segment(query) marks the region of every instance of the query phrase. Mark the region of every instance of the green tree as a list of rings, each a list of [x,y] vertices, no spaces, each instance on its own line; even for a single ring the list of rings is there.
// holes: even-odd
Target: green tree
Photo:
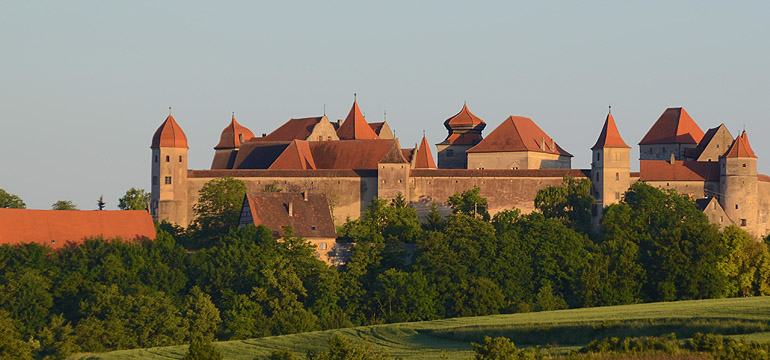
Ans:
[[[374,294],[379,312],[387,322],[401,322],[437,319],[435,299],[437,295],[434,287],[429,284],[427,279],[421,272],[407,272],[394,269],[390,269],[379,275],[374,286]]]
[[[770,255],[765,244],[756,240],[753,236],[737,226],[732,225],[725,228],[722,233],[722,242],[727,250],[721,261],[716,266],[727,279],[726,288],[726,295],[731,297],[740,296],[767,295],[768,291],[768,276],[770,261]]]
[[[0,359],[32,360],[32,346],[30,343],[23,341],[14,324],[7,312],[0,310]]]
[[[426,217],[426,222],[424,225],[424,229],[431,231],[436,231],[440,230],[443,224],[443,216],[437,207],[436,203],[431,203],[430,209]]]
[[[488,206],[487,199],[480,196],[481,187],[475,186],[473,188],[462,193],[456,193],[449,198],[447,202],[449,206],[453,209],[453,213],[462,213],[474,217],[479,217],[485,221],[490,221],[490,216],[488,210]]]
[[[308,360],[384,360],[389,358],[388,354],[384,351],[377,351],[369,344],[360,339],[354,339],[340,335],[334,335],[330,340],[327,348],[319,352],[307,354]]]
[[[52,204],[52,210],[79,210],[75,204],[72,201],[68,200],[59,200]]]
[[[193,206],[193,210],[197,217],[193,223],[193,228],[200,234],[199,238],[205,241],[210,241],[217,237],[228,233],[229,230],[237,226],[244,197],[247,189],[246,185],[243,181],[229,177],[222,177],[211,180],[204,185],[199,192],[199,201]]]
[[[74,330],[70,324],[60,314],[52,317],[48,325],[37,335],[40,347],[35,350],[36,357],[40,359],[65,359],[70,355],[79,352],[81,348],[76,342]]]
[[[26,208],[26,205],[22,199],[16,195],[9,193],[2,189],[0,189],[0,208],[15,208],[22,209]]]
[[[98,210],[103,210],[106,204],[104,201],[104,196],[102,195],[101,194],[99,198],[97,201]]]
[[[515,345],[509,338],[503,337],[498,337],[492,338],[485,335],[483,344],[472,343],[475,353],[474,359],[479,360],[506,360],[518,358],[519,352]]]
[[[0,308],[10,311],[16,323],[16,328],[26,337],[32,336],[44,327],[54,300],[51,291],[51,280],[39,270],[27,268],[21,268],[15,271],[6,271],[0,279]]]
[[[568,176],[564,178],[561,186],[549,186],[537,192],[534,202],[534,206],[547,218],[555,218],[563,221],[571,227],[576,230],[587,234],[592,232],[592,222],[591,208],[595,202],[595,198],[590,194],[591,182],[587,179],[576,179]]]
[[[182,358],[188,360],[215,360],[224,358],[221,353],[212,342],[214,339],[221,320],[219,311],[212,301],[210,296],[202,291],[197,286],[192,288],[185,302],[185,310],[184,326],[187,332],[190,343],[187,354]]]
[[[118,201],[118,208],[121,210],[144,210],[148,208],[151,198],[151,194],[147,192],[143,189],[138,189],[131,187]]]

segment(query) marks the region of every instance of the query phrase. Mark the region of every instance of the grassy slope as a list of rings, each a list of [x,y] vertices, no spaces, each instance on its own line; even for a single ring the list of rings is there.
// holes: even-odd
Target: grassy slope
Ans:
[[[694,331],[736,334],[754,341],[770,341],[770,331],[765,324],[770,320],[770,297],[689,301],[564,310],[534,313],[458,318],[424,322],[392,324],[325,331],[246,340],[216,343],[227,359],[252,359],[260,355],[267,355],[274,349],[289,348],[301,354],[310,349],[323,348],[333,334],[340,333],[362,339],[388,351],[391,356],[409,359],[425,359],[438,358],[443,354],[451,358],[467,358],[472,356],[470,341],[482,338],[486,335],[509,335],[518,345],[556,343],[566,347],[582,346],[594,337],[648,335],[676,332],[679,338],[685,338]],[[76,358],[103,359],[180,359],[186,351],[186,345],[146,349],[115,351],[101,354],[81,354]]]

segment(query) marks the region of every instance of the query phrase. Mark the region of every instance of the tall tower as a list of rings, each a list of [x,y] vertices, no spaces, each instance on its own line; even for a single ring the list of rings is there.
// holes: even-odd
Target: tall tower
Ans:
[[[611,112],[607,116],[602,130],[598,139],[592,149],[591,177],[593,194],[597,201],[595,207],[592,211],[594,227],[598,227],[602,214],[602,208],[619,202],[622,194],[627,190],[630,185],[630,148],[623,140],[619,133]]]
[[[466,169],[468,164],[467,153],[465,152],[483,140],[481,133],[487,124],[484,121],[470,112],[465,104],[458,114],[447,119],[444,123],[444,125],[448,131],[448,137],[442,142],[437,144],[438,168],[447,169]]]
[[[745,130],[741,135],[737,137],[724,157],[719,158],[720,166],[720,203],[731,221],[750,233],[758,234],[758,214],[759,210],[758,193],[757,158],[750,146]]]
[[[150,207],[154,222],[166,220],[174,224],[186,227],[189,223],[187,204],[187,156],[188,148],[186,136],[171,114],[169,107],[169,115],[154,134],[151,145],[152,155],[152,170],[151,203]]]

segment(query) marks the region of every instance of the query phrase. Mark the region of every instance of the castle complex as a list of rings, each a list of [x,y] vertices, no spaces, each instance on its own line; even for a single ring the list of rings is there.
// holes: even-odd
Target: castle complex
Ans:
[[[165,220],[187,227],[195,217],[192,208],[203,185],[213,178],[227,176],[243,180],[251,194],[276,187],[288,192],[320,193],[326,196],[335,224],[359,217],[374,197],[390,199],[401,193],[422,217],[434,202],[447,213],[445,202],[451,195],[479,186],[491,213],[516,207],[525,213],[532,211],[536,191],[550,185],[560,185],[565,176],[591,179],[592,194],[597,200],[593,213],[597,225],[603,208],[618,201],[631,184],[640,180],[660,188],[669,188],[692,197],[711,220],[721,226],[735,224],[759,236],[770,231],[770,177],[757,174],[757,160],[745,132],[734,138],[723,124],[703,132],[683,108],[667,108],[640,142],[640,172],[630,172],[630,148],[620,135],[611,112],[606,118],[592,151],[591,169],[571,169],[572,155],[561,147],[529,118],[510,116],[486,136],[481,135],[487,124],[466,107],[443,123],[449,134],[437,147],[437,166],[426,138],[412,148],[402,148],[386,122],[368,124],[355,101],[345,121],[332,122],[326,116],[292,119],[271,133],[257,137],[233,118],[222,132],[209,170],[187,170],[187,137],[170,114],[154,134],[152,141],[152,187],[151,214],[156,221]]]

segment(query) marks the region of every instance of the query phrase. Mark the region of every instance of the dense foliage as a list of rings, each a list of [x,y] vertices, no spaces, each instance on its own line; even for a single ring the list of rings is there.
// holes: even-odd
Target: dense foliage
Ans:
[[[287,229],[284,239],[275,239],[272,231],[264,227],[235,228],[233,211],[240,206],[245,186],[230,178],[205,185],[196,211],[202,218],[187,231],[160,223],[156,241],[125,242],[94,239],[56,251],[37,245],[0,246],[0,350],[18,358],[61,358],[78,351],[98,351],[190,343],[189,358],[218,356],[212,341],[241,339],[371,324],[653,301],[768,294],[770,290],[770,256],[766,245],[734,226],[719,231],[688,198],[641,183],[631,186],[621,202],[605,209],[601,233],[593,232],[587,212],[593,203],[586,180],[565,179],[563,186],[544,189],[538,196],[537,211],[526,215],[513,208],[490,217],[477,188],[451,197],[452,213],[445,216],[434,205],[423,222],[401,196],[389,202],[375,198],[360,218],[347,223],[338,230],[341,241],[355,241],[347,265],[337,271],[316,258],[312,246]],[[482,346],[508,347],[497,343]]]
[[[22,209],[26,208],[26,205],[22,199],[16,195],[9,193],[2,189],[0,189],[0,208],[15,208]]]

